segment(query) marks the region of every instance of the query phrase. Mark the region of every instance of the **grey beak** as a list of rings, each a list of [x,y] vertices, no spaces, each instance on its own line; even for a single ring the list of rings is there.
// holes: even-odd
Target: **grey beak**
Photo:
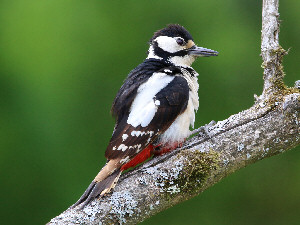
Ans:
[[[191,55],[198,56],[202,56],[206,57],[213,56],[217,56],[219,53],[216,51],[209,49],[201,47],[199,47],[195,45],[194,46],[188,49],[188,53]]]

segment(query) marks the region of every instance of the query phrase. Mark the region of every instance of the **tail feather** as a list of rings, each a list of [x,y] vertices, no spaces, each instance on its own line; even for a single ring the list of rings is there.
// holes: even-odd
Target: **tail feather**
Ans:
[[[89,186],[84,193],[80,198],[75,204],[70,207],[73,208],[79,205],[80,204],[82,204],[81,208],[82,208],[88,204],[88,203],[94,199],[99,196],[101,197],[107,193],[109,193],[115,186],[120,176],[122,171],[121,172],[120,168],[104,179],[102,181],[98,182],[94,180]]]
[[[80,204],[86,200],[90,193],[93,189],[96,184],[95,180],[94,182],[93,180],[91,183],[80,198],[76,203],[71,206],[71,208],[73,208]]]

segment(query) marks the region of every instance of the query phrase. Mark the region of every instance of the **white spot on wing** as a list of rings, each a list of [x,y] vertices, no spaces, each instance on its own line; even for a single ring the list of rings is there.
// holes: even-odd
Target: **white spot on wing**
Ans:
[[[163,73],[154,73],[148,80],[148,81],[140,86],[137,91],[137,95],[132,104],[127,122],[127,123],[132,125],[132,126],[136,127],[140,125],[143,127],[147,127],[154,117],[157,110],[157,106],[153,100],[156,94],[169,84],[174,78],[174,76],[170,76]]]
[[[123,134],[122,137],[123,141],[125,141],[128,137],[128,135],[127,134]]]
[[[141,150],[141,144],[137,144],[136,146],[137,148],[136,153],[140,152]]]
[[[118,148],[117,150],[121,150],[124,151],[129,147],[123,144],[121,144]]]
[[[133,146],[129,146],[129,149],[137,148],[141,148],[141,144],[137,144]]]
[[[154,132],[155,131],[150,131],[146,132],[149,133],[150,137],[153,136]]]
[[[161,105],[160,104],[160,101],[159,100],[155,100],[154,104],[157,106]]]
[[[137,136],[138,137],[139,136],[139,132],[141,131],[132,131],[131,134],[131,136]]]
[[[125,157],[125,158],[120,160],[120,163],[127,163],[129,160],[129,156]]]

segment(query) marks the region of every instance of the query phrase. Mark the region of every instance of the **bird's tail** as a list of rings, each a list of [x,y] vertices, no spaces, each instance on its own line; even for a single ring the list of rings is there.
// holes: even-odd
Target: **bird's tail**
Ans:
[[[99,173],[96,177],[91,183],[84,193],[80,198],[75,204],[70,207],[73,208],[82,203],[83,203],[81,207],[82,208],[87,205],[87,204],[98,196],[102,197],[102,196],[111,191],[115,186],[122,172],[120,169],[115,170],[114,172],[108,175],[103,179],[99,181],[97,181],[97,177],[98,179],[100,174],[102,177],[104,172],[105,172],[105,168],[107,164]]]
[[[99,196],[101,197],[112,190],[115,186],[122,172],[130,168],[132,168],[150,158],[153,153],[154,147],[151,143],[148,147],[147,147],[126,164],[122,165],[120,159],[115,159],[109,160],[105,166],[101,170],[80,198],[75,204],[70,207],[73,208],[82,203],[81,209],[86,205],[92,200]]]

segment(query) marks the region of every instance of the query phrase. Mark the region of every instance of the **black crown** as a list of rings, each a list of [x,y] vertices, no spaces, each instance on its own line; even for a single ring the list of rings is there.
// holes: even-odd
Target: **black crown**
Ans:
[[[179,37],[183,38],[186,42],[189,40],[193,40],[193,39],[190,33],[182,26],[178,24],[169,24],[167,27],[162,29],[155,32],[153,36],[150,40],[150,42],[151,44],[153,40],[160,36],[178,37]]]

